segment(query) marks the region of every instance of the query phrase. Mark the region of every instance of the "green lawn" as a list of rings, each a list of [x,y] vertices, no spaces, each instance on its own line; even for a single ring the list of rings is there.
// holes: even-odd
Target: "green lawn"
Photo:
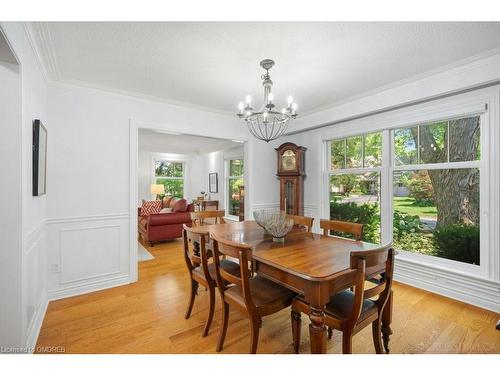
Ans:
[[[435,206],[421,207],[413,205],[415,200],[410,197],[394,197],[393,199],[394,205],[394,209],[399,211],[405,213],[412,215],[416,215],[420,217],[437,218],[437,210]]]

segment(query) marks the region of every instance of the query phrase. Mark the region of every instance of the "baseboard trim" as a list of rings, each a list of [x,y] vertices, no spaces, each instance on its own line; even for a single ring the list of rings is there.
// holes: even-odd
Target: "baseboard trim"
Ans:
[[[102,280],[95,281],[56,290],[48,291],[48,301],[52,301],[84,294],[128,284],[135,281],[131,281],[129,275],[123,275],[117,277],[109,278]]]
[[[49,301],[45,292],[44,291],[42,300],[39,305],[29,327],[28,328],[26,338],[26,347],[29,348],[31,353],[35,352],[36,345],[43,322],[47,309]]]
[[[465,275],[430,266],[399,259],[396,258],[394,276],[394,280],[466,303],[499,313],[500,311],[500,283],[488,280],[469,277]]]

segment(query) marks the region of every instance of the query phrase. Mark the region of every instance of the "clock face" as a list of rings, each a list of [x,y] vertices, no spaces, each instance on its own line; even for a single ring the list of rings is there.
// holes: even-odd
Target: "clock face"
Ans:
[[[282,155],[282,170],[287,171],[292,171],[296,170],[296,154],[291,150],[286,150]]]

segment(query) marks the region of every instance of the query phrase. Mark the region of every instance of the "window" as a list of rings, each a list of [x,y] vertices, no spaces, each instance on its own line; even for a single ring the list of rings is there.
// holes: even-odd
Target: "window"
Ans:
[[[226,207],[228,215],[234,216],[238,216],[244,213],[240,212],[244,207],[240,205],[244,198],[240,194],[244,186],[244,164],[243,159],[228,159],[227,162],[227,178],[226,182],[227,190],[227,207]]]
[[[392,238],[395,248],[402,250],[401,255],[425,257],[450,266],[470,270],[480,265],[481,207],[481,184],[485,182],[484,169],[481,163],[481,115],[476,115],[431,122],[329,141],[329,215],[331,219],[350,221],[364,224],[364,241],[380,242],[381,237],[387,239]]]
[[[432,123],[394,130],[393,207],[393,236],[395,247],[399,249],[476,265],[480,265],[480,116],[470,117]]]
[[[155,183],[159,184],[163,184],[165,187],[165,194],[177,198],[184,198],[184,165],[182,162],[178,162],[165,160],[155,160]]]
[[[329,199],[330,219],[335,220],[350,221],[364,224],[363,240],[380,243],[380,203],[382,140],[381,133],[370,133],[331,141],[330,154]],[[331,233],[340,236],[351,237],[350,235],[339,233]]]

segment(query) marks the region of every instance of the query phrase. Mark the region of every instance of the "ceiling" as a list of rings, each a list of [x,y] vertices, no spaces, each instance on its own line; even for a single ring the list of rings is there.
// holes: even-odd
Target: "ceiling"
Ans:
[[[47,75],[53,80],[86,85],[229,114],[235,112],[239,101],[249,93],[260,103],[262,96],[260,59],[271,58],[277,62],[271,73],[277,105],[282,106],[287,96],[292,93],[299,106],[299,113],[310,113],[330,105],[392,85],[396,82],[426,75],[489,53],[500,46],[500,22],[428,22],[414,23],[372,22],[350,23],[337,22],[321,23],[289,23],[163,22],[159,23],[117,22],[97,23],[57,22],[53,23],[29,23],[28,27]]]
[[[196,136],[181,134],[168,133],[157,130],[143,129],[139,129],[139,149],[152,152],[175,154],[197,154],[208,153],[216,151],[221,151],[237,147],[242,147],[242,144],[234,141],[215,138]]]

